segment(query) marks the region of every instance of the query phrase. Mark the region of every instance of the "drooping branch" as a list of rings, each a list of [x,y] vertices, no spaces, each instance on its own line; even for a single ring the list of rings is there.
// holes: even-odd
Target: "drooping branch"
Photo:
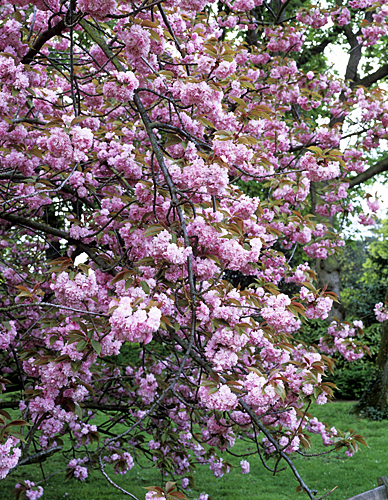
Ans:
[[[269,442],[273,445],[280,456],[288,464],[301,487],[302,491],[306,491],[310,499],[314,500],[313,492],[308,487],[303,480],[290,458],[282,449],[278,442],[271,433],[260,420],[259,418],[248,405],[240,397],[239,402],[240,407],[247,413],[256,427],[265,435]],[[191,349],[190,356],[198,365],[202,367],[204,371],[211,376],[216,374],[215,373],[208,362],[203,359],[193,350]],[[170,336],[184,349],[188,350],[188,346],[187,342],[180,338],[176,333],[170,332]],[[225,384],[226,380],[218,374],[217,375],[221,383]]]

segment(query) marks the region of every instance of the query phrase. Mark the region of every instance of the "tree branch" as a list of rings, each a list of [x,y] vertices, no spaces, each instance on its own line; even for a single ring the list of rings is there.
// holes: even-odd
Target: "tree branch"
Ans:
[[[385,64],[373,73],[368,75],[367,76],[356,81],[350,86],[354,87],[360,85],[364,86],[365,87],[369,87],[378,81],[388,76],[388,64]]]
[[[358,67],[362,54],[362,45],[358,43],[357,35],[353,33],[352,28],[348,25],[344,25],[343,29],[348,42],[351,48],[350,55],[346,69],[345,76],[345,80],[349,80],[356,81],[357,77]]]
[[[99,403],[81,402],[80,407],[88,409],[96,410],[113,411],[123,411],[127,412],[131,410],[131,406],[121,405],[112,405]],[[20,401],[7,401],[3,402],[0,402],[0,409],[18,409],[19,407]],[[88,312],[87,310],[83,312]]]
[[[273,437],[271,432],[268,430],[249,406],[249,405],[239,398],[239,406],[244,409],[258,429],[264,434],[270,443],[274,446],[280,457],[286,461],[300,485],[302,490],[306,491],[310,499],[315,500],[312,492],[304,482],[298,471],[296,469],[292,461],[279,445],[278,441]],[[192,349],[189,356],[208,373],[212,376],[215,373],[210,366],[208,362],[204,360]],[[187,350],[188,346],[187,342],[180,338],[175,332],[169,331],[171,338],[175,340],[182,348]],[[217,375],[222,384],[226,382],[224,378],[218,374]]]
[[[43,450],[35,454],[28,456],[22,460],[18,462],[18,463],[15,468],[20,466],[33,464],[36,463],[40,463],[44,461],[55,453],[62,450],[63,446],[57,446],[44,450]]]
[[[371,167],[366,170],[355,177],[349,180],[349,188],[352,188],[362,183],[379,174],[388,170],[388,157],[382,160],[381,160]]]
[[[103,271],[110,271],[114,275],[118,274],[114,269],[112,270],[108,263],[100,257],[87,245],[78,240],[73,239],[68,232],[54,228],[46,224],[29,219],[16,215],[9,214],[6,212],[0,212],[0,219],[3,219],[16,225],[27,227],[44,233],[45,234],[50,234],[65,239],[71,244],[76,245],[81,251],[86,253]]]
[[[22,59],[21,62],[23,64],[30,64],[43,46],[47,41],[56,36],[61,34],[66,28],[66,24],[65,19],[63,19],[53,27],[47,30],[40,35],[32,47],[28,51]]]

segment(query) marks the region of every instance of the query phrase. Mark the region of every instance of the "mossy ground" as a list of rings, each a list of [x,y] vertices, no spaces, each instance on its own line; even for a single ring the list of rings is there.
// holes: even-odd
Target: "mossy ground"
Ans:
[[[368,421],[350,413],[352,402],[335,402],[315,409],[316,416],[331,426],[335,426],[343,430],[354,429],[366,439],[370,448],[365,447],[352,458],[346,457],[343,451],[331,455],[312,458],[306,458],[296,455],[294,458],[295,464],[309,487],[319,491],[319,496],[336,487],[335,491],[329,496],[330,500],[343,500],[377,486],[377,478],[383,475],[388,475],[388,421]],[[207,468],[198,467],[194,475],[197,488],[186,494],[190,498],[198,498],[200,492],[205,491],[215,500],[294,500],[307,498],[305,494],[296,493],[297,483],[289,469],[273,477],[269,471],[265,470],[257,456],[249,458],[251,465],[250,475],[242,475],[239,465],[240,459],[226,455],[224,459],[237,466],[223,478],[216,479]],[[85,482],[66,481],[64,472],[53,476],[44,486],[44,495],[41,500],[120,500],[128,497],[111,487],[99,471],[95,471]],[[140,500],[144,500],[145,486],[160,485],[162,479],[160,474],[155,468],[141,469],[136,466],[124,476],[114,475],[109,467],[106,469],[117,483],[132,493]],[[15,483],[23,479],[29,479],[37,482],[43,479],[39,464],[19,468],[0,483],[0,500],[9,500],[13,498],[12,492]],[[43,465],[46,476],[66,466],[60,454],[56,454],[48,463]],[[321,450],[319,439],[314,436],[314,452]],[[237,446],[240,453],[246,452],[246,444],[240,441]]]

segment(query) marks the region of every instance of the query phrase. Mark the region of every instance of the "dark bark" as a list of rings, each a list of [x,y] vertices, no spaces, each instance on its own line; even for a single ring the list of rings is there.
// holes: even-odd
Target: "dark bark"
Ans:
[[[352,188],[358,185],[379,174],[388,170],[388,157],[379,161],[375,164],[366,170],[350,180],[349,181],[349,188]]]
[[[360,85],[368,88],[369,87],[380,80],[388,76],[388,64],[384,64],[384,65],[374,72],[356,81],[352,86],[352,87]]]
[[[52,38],[61,34],[66,28],[65,19],[60,20],[54,27],[50,28],[41,34],[38,38],[34,44],[28,51],[21,61],[24,64],[30,64],[39,52],[46,42]]]

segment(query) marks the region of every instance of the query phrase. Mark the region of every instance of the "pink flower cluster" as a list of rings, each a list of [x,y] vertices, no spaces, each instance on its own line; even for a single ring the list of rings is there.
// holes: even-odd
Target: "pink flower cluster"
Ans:
[[[213,393],[209,393],[209,388],[204,386],[199,388],[199,395],[201,402],[206,408],[211,409],[216,409],[220,411],[228,411],[232,410],[236,407],[238,402],[236,395],[231,392],[230,388],[226,385],[222,385],[217,391]]]
[[[307,301],[308,305],[305,311],[307,318],[312,319],[326,319],[332,307],[333,301],[330,297],[315,297],[315,295],[309,291],[306,287],[302,287],[300,291],[300,295],[301,299]]]
[[[78,0],[78,6],[81,11],[89,14],[100,20],[104,19],[108,14],[114,14],[116,7],[116,0]]]
[[[320,349],[325,353],[332,354],[337,351],[348,361],[354,361],[364,356],[364,351],[359,342],[355,341],[354,337],[362,334],[363,325],[361,321],[354,321],[353,326],[348,323],[338,323],[334,321],[331,324],[328,329],[328,335],[320,338],[319,345]]]
[[[269,296],[266,302],[266,306],[262,309],[261,314],[270,326],[276,331],[283,331],[289,333],[296,331],[300,326],[300,320],[296,319],[294,315],[287,307],[291,305],[291,300],[286,294],[279,294],[277,295]]]
[[[171,242],[172,235],[168,231],[164,230],[154,237],[150,245],[149,250],[151,256],[156,260],[165,260],[170,263],[176,265],[184,265],[187,261],[187,257],[192,254],[192,248],[190,247],[185,248],[176,244]]]
[[[302,23],[317,29],[321,27],[326,25],[328,22],[329,13],[324,11],[323,12],[318,8],[310,8],[312,9],[299,11],[296,16],[297,20]]]
[[[104,456],[104,461],[110,463],[114,464],[114,469],[116,474],[122,474],[120,475],[126,474],[126,472],[132,469],[134,465],[134,461],[130,453],[126,452],[120,453],[114,453],[109,456]]]
[[[98,294],[98,288],[95,275],[93,272],[88,276],[80,273],[76,275],[74,279],[71,280],[68,273],[63,272],[58,276],[53,275],[53,283],[49,286],[54,292],[56,297],[62,305],[78,308],[84,308],[84,302],[88,303],[91,308],[92,304],[91,299]]]
[[[0,324],[0,349],[4,349],[5,350],[10,348],[14,341],[17,334],[16,326],[16,322],[11,320],[12,321],[10,321],[6,323]]]
[[[15,487],[16,491],[19,492],[24,491],[25,497],[29,500],[38,500],[43,494],[43,487],[39,486],[38,485],[37,489],[32,489],[35,487],[35,483],[31,481],[27,480],[26,480],[21,484],[17,483]]]
[[[309,179],[316,182],[333,179],[339,176],[340,172],[339,163],[332,161],[326,162],[321,160],[317,161],[317,160],[313,153],[307,152],[300,161],[300,168],[306,171],[306,174]]]
[[[16,437],[8,436],[4,444],[0,444],[0,479],[4,479],[12,468],[16,467],[17,464],[21,455],[21,449],[17,447],[20,441]]]
[[[110,308],[115,307],[109,321],[114,335],[118,340],[134,342],[141,342],[145,344],[149,343],[152,339],[152,334],[157,331],[160,325],[161,313],[159,308],[152,306],[148,311],[144,308],[135,309],[132,305],[132,300],[128,297],[123,297],[118,300],[113,300],[110,304]]]
[[[322,441],[325,446],[329,446],[333,444],[333,437],[337,437],[337,431],[334,427],[329,429],[321,422],[315,417],[310,419],[307,428],[308,431],[315,434],[320,434],[322,438]]]
[[[134,90],[139,87],[139,81],[136,77],[132,71],[128,71],[126,72],[113,72],[114,81],[110,81],[105,83],[103,88],[103,92],[105,96],[109,99],[114,99],[121,103],[125,103],[133,99],[134,94]]]
[[[73,469],[73,473],[74,477],[80,481],[84,481],[88,476],[88,470],[87,468],[82,466],[81,464],[84,464],[88,459],[86,458],[82,458],[84,459],[73,459],[69,461],[68,468]]]
[[[374,308],[374,313],[375,311],[376,318],[379,322],[383,322],[387,320],[388,320],[388,307],[384,304],[381,302],[377,304],[376,304]]]

